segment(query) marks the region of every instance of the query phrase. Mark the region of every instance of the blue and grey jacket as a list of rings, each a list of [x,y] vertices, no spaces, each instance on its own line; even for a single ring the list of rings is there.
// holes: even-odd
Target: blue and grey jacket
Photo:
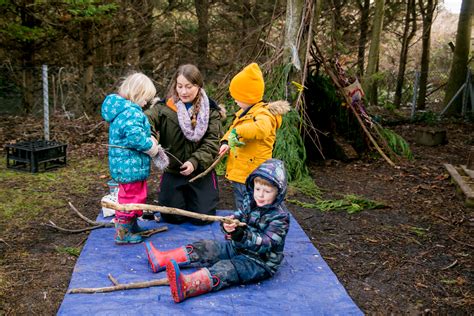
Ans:
[[[150,173],[150,157],[143,152],[151,149],[152,146],[150,125],[146,116],[140,106],[116,94],[111,94],[106,97],[102,105],[101,113],[103,118],[110,124],[109,131],[109,169],[112,178],[119,183],[130,183],[147,179]]]
[[[287,188],[287,178],[283,162],[277,159],[268,159],[249,175],[246,181],[246,193],[243,204],[243,210],[239,210],[233,215],[240,221],[247,223],[242,239],[238,242],[233,240],[232,242],[234,246],[238,251],[261,264],[268,271],[273,275],[277,270],[281,263],[284,257],[283,251],[285,243],[285,239],[289,229],[290,217],[289,213],[283,201],[285,197]],[[257,206],[253,196],[254,186],[254,180],[257,176],[266,180],[273,184],[278,189],[278,193],[273,203],[262,207]]]

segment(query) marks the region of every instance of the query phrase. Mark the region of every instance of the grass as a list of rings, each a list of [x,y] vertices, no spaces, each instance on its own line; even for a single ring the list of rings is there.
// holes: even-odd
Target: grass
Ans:
[[[108,175],[108,168],[107,161],[94,157],[80,160],[70,160],[67,166],[49,171],[40,173],[29,173],[6,168],[6,161],[0,167],[0,200],[4,201],[0,206],[0,220],[6,220],[11,219],[17,216],[25,220],[31,219],[46,209],[66,207],[69,193],[80,194],[88,194],[90,185],[97,182],[101,175]]]
[[[77,257],[80,255],[81,249],[82,248],[74,247],[61,247],[57,246],[56,249],[57,252],[61,254],[66,254],[71,255],[75,257]]]

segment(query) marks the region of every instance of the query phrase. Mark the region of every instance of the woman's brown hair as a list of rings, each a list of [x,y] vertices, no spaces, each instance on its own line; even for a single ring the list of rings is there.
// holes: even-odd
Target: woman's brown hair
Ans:
[[[195,65],[191,64],[186,64],[179,66],[170,83],[170,86],[168,90],[167,98],[172,98],[175,102],[178,100],[177,91],[176,93],[177,78],[181,75],[185,77],[189,82],[201,88],[203,87],[203,78],[201,73],[199,69]],[[196,118],[199,112],[201,104],[201,95],[200,90],[196,97],[193,101],[193,108],[194,106],[193,117],[190,119],[193,123],[193,127],[195,126]]]

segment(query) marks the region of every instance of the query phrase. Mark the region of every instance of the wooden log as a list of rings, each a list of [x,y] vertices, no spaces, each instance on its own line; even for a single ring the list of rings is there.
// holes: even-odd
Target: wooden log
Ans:
[[[144,210],[155,211],[166,214],[179,215],[193,218],[198,219],[205,221],[217,221],[230,224],[234,223],[238,226],[246,226],[246,224],[234,219],[228,217],[209,215],[201,214],[179,209],[170,207],[160,206],[145,204],[120,204],[108,201],[102,201],[101,204],[102,206],[121,211]]]
[[[472,169],[467,168],[467,166],[465,165],[461,165],[462,170],[465,174],[471,178],[471,182],[473,182],[474,184],[474,170]]]
[[[465,196],[465,205],[469,207],[474,207],[474,190],[472,189],[471,188],[469,184],[465,182],[463,178],[456,169],[455,167],[450,164],[444,164],[445,167],[452,178],[463,193]],[[468,176],[465,177],[468,178]]]
[[[167,278],[162,279],[155,280],[149,281],[140,282],[125,284],[117,284],[113,286],[96,288],[78,288],[72,289],[67,292],[69,294],[74,294],[83,293],[87,294],[100,293],[122,290],[136,289],[145,288],[155,286],[170,285]]]

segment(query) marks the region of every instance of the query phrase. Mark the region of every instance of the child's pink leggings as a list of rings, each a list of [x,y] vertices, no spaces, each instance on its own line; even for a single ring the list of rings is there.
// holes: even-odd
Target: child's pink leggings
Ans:
[[[147,184],[146,180],[131,183],[119,184],[118,201],[119,204],[145,203],[147,198]],[[134,210],[132,211],[116,211],[114,215],[118,218],[127,219],[127,218],[131,219],[137,216],[142,216],[143,212],[142,210]]]

